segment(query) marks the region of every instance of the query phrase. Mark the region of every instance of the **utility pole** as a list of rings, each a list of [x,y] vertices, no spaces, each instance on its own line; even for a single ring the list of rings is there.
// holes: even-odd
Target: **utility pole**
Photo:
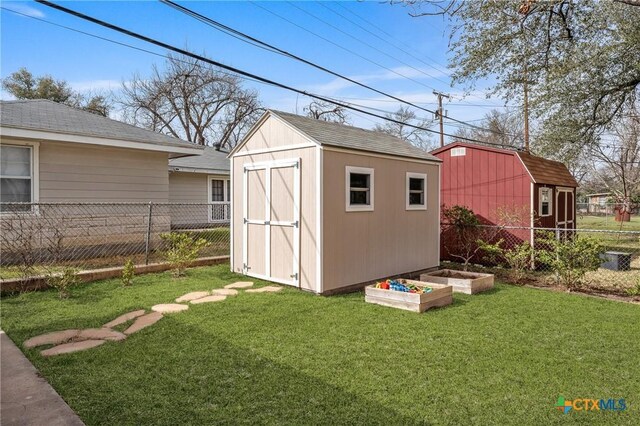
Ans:
[[[524,139],[525,151],[529,153],[529,113],[528,90],[529,92],[528,83],[528,69],[526,60],[525,58],[524,68],[523,97],[524,121]]]
[[[439,118],[440,132],[440,146],[443,147],[444,145],[444,138],[443,119],[444,113],[442,105],[442,100],[445,96],[449,100],[451,95],[440,92],[434,90],[432,94],[437,95],[438,99],[438,108],[436,112],[436,118]]]

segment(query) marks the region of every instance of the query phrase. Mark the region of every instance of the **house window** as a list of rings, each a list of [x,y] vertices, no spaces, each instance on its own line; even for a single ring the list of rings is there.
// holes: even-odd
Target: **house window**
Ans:
[[[539,215],[542,217],[551,216],[552,206],[552,188],[539,188]]]
[[[426,174],[414,173],[407,172],[406,177],[406,210],[426,210]]]
[[[34,201],[33,192],[33,183],[34,179],[33,172],[33,146],[6,145],[4,144],[0,146],[0,202],[5,203],[30,203]],[[27,205],[19,206],[9,206],[1,205],[0,211],[31,211],[31,206]]]
[[[345,184],[346,190],[346,211],[373,211],[374,207],[374,169],[368,168],[346,166],[346,180]]]

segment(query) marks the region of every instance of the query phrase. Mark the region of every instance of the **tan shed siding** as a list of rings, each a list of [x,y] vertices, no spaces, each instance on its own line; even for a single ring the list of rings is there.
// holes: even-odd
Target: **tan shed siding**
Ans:
[[[438,252],[439,213],[438,196],[439,168],[437,164],[429,164],[324,150],[323,171],[324,204],[323,211],[323,291],[330,290],[394,275],[433,267],[439,265]],[[374,212],[345,212],[345,166],[374,168]],[[427,210],[406,211],[406,172],[423,173],[427,175]]]
[[[167,202],[169,185],[168,178],[168,154],[121,148],[113,148],[64,143],[42,142],[40,146],[40,202]]]
[[[317,187],[316,182],[316,148],[297,149],[242,156],[236,156],[232,158],[233,187],[232,191],[233,237],[233,271],[242,273],[242,252],[243,238],[242,234],[243,212],[243,165],[249,163],[299,158],[301,159],[300,200],[301,216],[300,239],[300,286],[304,289],[315,291],[316,277],[317,242],[316,235],[316,222],[318,214],[318,208],[316,204]],[[259,253],[252,252],[251,255],[264,256],[264,243],[255,244],[255,248]],[[285,252],[272,251],[273,256],[283,255]]]
[[[276,117],[271,116],[266,120],[238,151],[239,154],[249,151],[261,150],[277,148],[294,145],[308,144],[312,143],[309,139]]]

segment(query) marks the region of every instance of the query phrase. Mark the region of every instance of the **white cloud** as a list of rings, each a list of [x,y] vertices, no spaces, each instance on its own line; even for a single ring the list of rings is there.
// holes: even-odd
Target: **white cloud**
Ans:
[[[75,91],[82,92],[110,90],[119,90],[122,86],[121,80],[98,79],[100,80],[93,80],[73,82],[69,82],[69,84]]]
[[[26,15],[30,17],[39,18],[43,18],[46,16],[43,12],[36,8],[30,6],[24,3],[18,2],[6,2],[8,3],[3,3],[3,7],[20,13]]]

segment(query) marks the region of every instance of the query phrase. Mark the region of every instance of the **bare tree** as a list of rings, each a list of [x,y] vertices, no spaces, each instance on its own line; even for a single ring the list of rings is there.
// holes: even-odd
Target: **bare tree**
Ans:
[[[426,128],[433,124],[433,120],[420,119],[414,111],[406,107],[401,106],[393,113],[386,114],[385,116],[395,121],[386,121],[382,124],[376,124],[374,130],[386,133],[401,139],[405,140],[415,146],[428,151],[434,148],[434,142],[431,138],[430,133],[426,130],[414,127],[414,126]]]
[[[593,174],[605,188],[614,194],[617,203],[620,207],[622,213],[631,213],[634,196],[640,195],[640,115],[636,113],[628,116],[614,127],[613,132],[615,136],[613,143],[604,142],[592,148],[593,160]]]
[[[320,120],[342,124],[349,124],[349,117],[344,107],[336,105],[326,102],[317,100],[313,100],[309,105],[303,108],[304,113],[308,117]]]
[[[187,56],[170,55],[162,68],[153,65],[151,75],[146,77],[135,74],[129,82],[123,84],[123,94],[120,102],[124,108],[126,119],[134,124],[199,144],[231,149],[241,136],[240,130],[247,130],[256,119],[260,106],[257,92],[243,88],[240,79]]]
[[[486,142],[492,145],[500,145],[504,147],[522,147],[524,144],[524,125],[522,116],[517,113],[512,113],[508,111],[500,111],[493,109],[487,113],[477,126],[460,128],[456,133],[456,136]]]

